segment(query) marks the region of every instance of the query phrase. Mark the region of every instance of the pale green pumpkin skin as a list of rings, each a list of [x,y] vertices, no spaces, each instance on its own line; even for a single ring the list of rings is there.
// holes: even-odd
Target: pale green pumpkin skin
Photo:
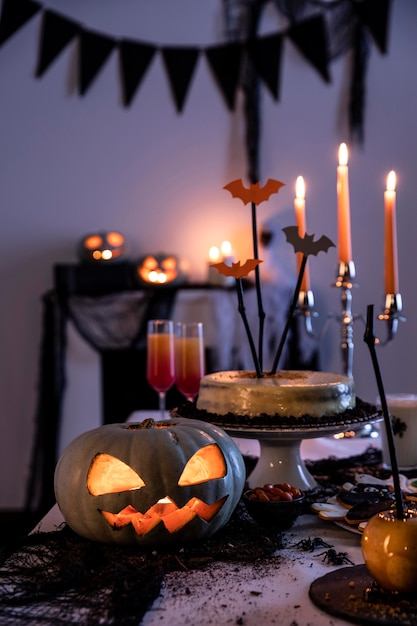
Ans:
[[[155,422],[163,427],[139,428],[140,425],[127,423],[104,425],[82,434],[69,444],[62,454],[56,466],[54,483],[56,500],[66,522],[77,534],[92,540],[107,543],[132,544],[147,546],[170,543],[180,543],[192,541],[210,536],[226,524],[239,501],[244,487],[246,474],[243,458],[235,442],[220,428],[204,422],[183,418],[173,418],[164,422]],[[144,513],[165,495],[171,497],[178,507],[183,507],[192,497],[197,497],[208,505],[226,497],[224,504],[211,521],[207,522],[197,516],[182,528],[170,534],[161,522],[146,535],[138,535],[131,524],[116,530],[105,520],[101,510],[117,513],[129,504]],[[117,493],[92,495],[87,487],[87,477],[93,459],[100,454],[109,454],[126,464],[143,479],[145,486],[134,491],[122,490]],[[194,485],[179,486],[178,481],[187,463],[202,447],[215,443],[220,449],[226,463],[225,476]]]

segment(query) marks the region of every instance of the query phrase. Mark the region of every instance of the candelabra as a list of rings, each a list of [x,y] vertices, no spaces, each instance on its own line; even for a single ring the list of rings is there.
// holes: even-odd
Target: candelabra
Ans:
[[[328,313],[319,333],[315,333],[312,320],[319,315],[315,310],[314,295],[312,291],[300,291],[297,310],[297,314],[304,318],[305,329],[308,335],[317,338],[323,335],[328,323],[332,318],[341,323],[341,346],[344,374],[352,378],[354,345],[353,336],[353,329],[354,321],[358,319],[365,321],[364,315],[353,315],[352,310],[352,290],[356,285],[354,281],[356,276],[354,261],[339,263],[336,280],[333,286],[340,289],[341,299],[341,313]],[[393,339],[398,329],[399,322],[405,321],[406,318],[401,315],[402,307],[402,300],[400,292],[395,294],[386,294],[385,307],[382,314],[378,315],[379,320],[387,321],[387,335],[385,341],[375,340],[380,344],[385,345]]]

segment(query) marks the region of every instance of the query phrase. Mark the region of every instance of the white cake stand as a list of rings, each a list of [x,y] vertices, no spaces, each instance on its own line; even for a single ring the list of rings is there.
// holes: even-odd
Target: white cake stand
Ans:
[[[261,486],[267,483],[273,483],[287,482],[303,490],[311,490],[319,485],[307,469],[301,456],[300,447],[303,439],[318,438],[357,429],[363,426],[363,421],[359,424],[355,421],[350,424],[345,421],[342,425],[318,426],[295,428],[281,428],[277,429],[256,427],[251,427],[221,426],[231,436],[246,439],[258,439],[260,446],[260,457],[254,469],[248,477],[248,484],[250,488]],[[365,421],[367,423],[377,421],[381,418],[377,417]]]

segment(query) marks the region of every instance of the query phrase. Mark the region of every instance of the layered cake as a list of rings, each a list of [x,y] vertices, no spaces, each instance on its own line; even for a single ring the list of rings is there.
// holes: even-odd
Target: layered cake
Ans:
[[[272,375],[266,374],[259,379],[253,372],[243,370],[218,372],[207,375],[202,379],[196,408],[218,415],[236,414],[253,418],[262,414],[299,418],[307,414],[313,417],[320,417],[342,412],[355,406],[355,396],[353,379],[338,374],[316,371],[299,371],[281,370]]]
[[[371,415],[375,414],[376,408],[356,398],[353,378],[336,373],[298,370],[279,370],[273,375],[266,373],[261,377],[257,377],[254,371],[237,370],[212,373],[202,377],[198,398],[195,406],[181,409],[181,414],[188,417],[188,410],[196,418],[222,425],[264,427],[302,427],[320,425],[331,425],[367,421]]]

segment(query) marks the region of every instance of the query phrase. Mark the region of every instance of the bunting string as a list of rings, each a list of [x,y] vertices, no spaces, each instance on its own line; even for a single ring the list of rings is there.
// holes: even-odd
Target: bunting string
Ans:
[[[247,104],[256,112],[256,91],[260,84],[264,85],[274,100],[279,101],[283,40],[289,38],[304,58],[326,83],[331,82],[329,65],[337,52],[331,44],[335,16],[346,26],[346,15],[350,14],[350,21],[356,27],[349,30],[354,33],[344,48],[356,48],[355,64],[358,78],[351,91],[357,99],[350,103],[351,123],[361,126],[363,122],[364,81],[369,44],[372,40],[382,55],[388,49],[388,28],[391,0],[337,0],[323,2],[319,0],[273,0],[274,7],[288,18],[289,26],[282,31],[262,36],[256,34],[256,23],[250,24],[235,37],[229,37],[227,42],[206,47],[161,45],[147,41],[115,37],[108,33],[96,31],[34,0],[3,0],[0,16],[0,47],[17,34],[21,28],[38,15],[41,21],[35,73],[35,78],[42,78],[59,56],[76,39],[78,44],[77,92],[81,96],[85,96],[113,53],[118,52],[122,100],[124,107],[130,107],[156,55],[160,54],[177,113],[183,112],[201,56],[204,58],[228,110],[234,112],[238,87],[245,89],[242,67],[245,62],[251,70],[245,75],[251,86],[251,96],[247,98]],[[247,135],[253,153],[249,175],[251,179],[257,176],[257,129],[253,135]],[[255,20],[259,19],[261,7],[268,0],[252,0],[252,13]],[[339,8],[338,12],[332,11],[332,19],[327,15],[330,8]],[[247,5],[251,0],[235,0]]]

